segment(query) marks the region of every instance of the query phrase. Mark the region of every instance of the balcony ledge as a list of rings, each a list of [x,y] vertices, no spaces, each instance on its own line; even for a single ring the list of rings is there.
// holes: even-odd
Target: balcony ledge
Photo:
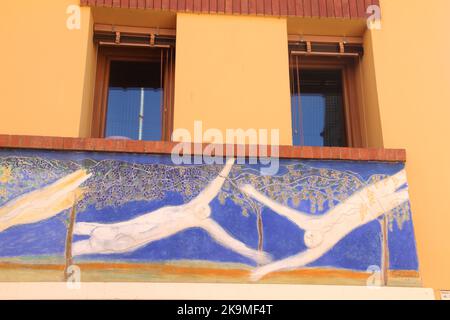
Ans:
[[[0,135],[0,148],[7,149],[32,149],[74,151],[87,151],[129,153],[152,154],[171,154],[172,150],[179,143],[173,142],[163,142],[118,140],[87,138],[53,137],[39,136],[17,135]],[[392,162],[406,162],[406,152],[404,149],[358,148],[322,147],[305,147],[279,146],[279,157],[283,159],[305,159],[328,160],[367,161]],[[192,155],[196,155],[201,154],[206,144],[202,145],[197,145],[191,144]],[[244,146],[245,150],[245,155],[249,157],[249,146]],[[267,148],[267,155],[271,157],[271,147]],[[215,149],[224,151],[226,146],[221,146]],[[234,145],[235,153],[240,146]]]

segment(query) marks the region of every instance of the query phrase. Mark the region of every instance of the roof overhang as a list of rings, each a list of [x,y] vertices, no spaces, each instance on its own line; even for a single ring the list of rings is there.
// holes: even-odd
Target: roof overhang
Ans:
[[[178,12],[222,14],[245,15],[255,15],[281,17],[301,17],[324,18],[351,19],[365,19],[368,15],[366,11],[370,5],[379,5],[379,0],[80,0],[81,6],[133,9],[162,10]]]

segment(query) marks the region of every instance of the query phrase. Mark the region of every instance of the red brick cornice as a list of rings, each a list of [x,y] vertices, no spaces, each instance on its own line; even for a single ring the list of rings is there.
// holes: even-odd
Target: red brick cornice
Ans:
[[[253,15],[307,17],[329,18],[352,19],[362,19],[366,17],[366,10],[369,5],[379,5],[379,0],[79,0],[82,6],[136,9],[141,9],[164,10],[178,12],[207,13],[218,14]]]
[[[29,149],[52,150],[77,151],[86,151],[132,153],[155,154],[170,154],[177,143],[171,142],[132,141],[103,139],[52,137],[16,135],[0,135],[0,149]],[[287,159],[303,159],[336,160],[371,161],[402,162],[406,162],[406,151],[402,149],[355,148],[313,147],[303,147],[279,146],[279,157]],[[191,145],[192,154],[200,154],[206,145],[201,146],[197,145],[200,152],[197,151],[194,145]],[[249,155],[249,147],[245,146],[246,155]],[[222,146],[221,150],[224,151],[226,146]],[[268,148],[268,156],[270,156],[270,148]],[[234,145],[235,151],[239,146]]]

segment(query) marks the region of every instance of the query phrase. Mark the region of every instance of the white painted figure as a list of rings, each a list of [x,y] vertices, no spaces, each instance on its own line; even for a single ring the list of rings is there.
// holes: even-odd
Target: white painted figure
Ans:
[[[268,274],[280,270],[287,270],[299,268],[315,261],[334,247],[337,243],[354,230],[376,219],[408,201],[409,197],[407,188],[397,190],[407,183],[406,174],[404,170],[392,176],[370,185],[357,192],[322,216],[316,217],[287,207],[272,200],[249,185],[242,186],[242,191],[268,207],[278,214],[287,218],[305,232],[304,240],[308,250],[287,258],[256,268],[251,275],[251,280],[256,281]]]
[[[230,235],[218,224],[211,217],[210,203],[220,191],[236,160],[230,159],[218,177],[213,181],[194,199],[186,204],[178,206],[168,206],[128,221],[113,224],[79,223],[75,224],[74,235],[88,235],[90,239],[74,242],[73,252],[74,256],[93,254],[115,254],[132,252],[155,241],[169,237],[190,228],[202,228],[218,243],[260,264],[270,263],[270,255],[250,248]]]
[[[0,232],[8,229],[14,226],[35,223],[48,219],[72,207],[74,203],[85,191],[79,187],[92,175],[83,170],[79,170],[43,188],[27,193],[8,202],[0,208]]]

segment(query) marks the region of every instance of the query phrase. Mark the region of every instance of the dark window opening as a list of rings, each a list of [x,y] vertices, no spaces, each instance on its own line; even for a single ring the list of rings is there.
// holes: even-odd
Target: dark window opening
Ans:
[[[161,74],[161,62],[121,61],[112,61],[110,65],[110,72],[105,133],[105,138],[127,138],[135,140],[143,140],[158,141],[162,140],[162,109],[164,92]]]
[[[174,84],[175,64],[175,48],[150,48],[111,46],[99,46],[99,48],[92,128],[92,137],[99,138],[112,138],[151,141],[170,141],[173,125]]]
[[[306,69],[302,69],[295,66],[291,68],[291,98],[293,137],[293,144],[296,146],[318,146],[341,147],[347,146],[344,110],[342,74],[342,70]]]

